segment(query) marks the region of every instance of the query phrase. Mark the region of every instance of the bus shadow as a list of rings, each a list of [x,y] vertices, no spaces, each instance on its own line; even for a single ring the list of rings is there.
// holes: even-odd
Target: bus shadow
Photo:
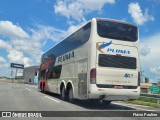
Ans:
[[[121,105],[113,104],[115,103],[108,104],[104,104],[101,102],[83,100],[77,100],[73,103],[75,104],[82,107],[87,109],[102,110],[135,110],[135,109]]]
[[[112,103],[108,105],[106,104],[104,104],[100,102],[96,101],[82,100],[75,99],[74,102],[75,103],[70,103],[67,101],[63,101],[68,103],[71,104],[75,105],[81,107],[82,107],[86,109],[97,110],[136,110],[136,109],[125,106]],[[50,96],[58,99],[61,100],[60,95],[48,92],[44,93]]]

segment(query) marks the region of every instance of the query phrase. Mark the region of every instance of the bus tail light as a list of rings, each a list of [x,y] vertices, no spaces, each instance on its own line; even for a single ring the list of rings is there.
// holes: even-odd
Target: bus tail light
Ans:
[[[92,84],[96,84],[96,68],[92,68],[90,72],[90,83]]]
[[[140,72],[138,72],[138,86],[140,86]]]

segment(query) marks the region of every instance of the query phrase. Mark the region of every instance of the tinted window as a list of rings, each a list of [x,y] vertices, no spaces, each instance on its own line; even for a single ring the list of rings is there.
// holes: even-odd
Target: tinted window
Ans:
[[[43,79],[41,80],[46,79],[46,70],[42,70],[40,73],[40,79]]]
[[[56,79],[60,78],[61,73],[62,65],[57,65],[59,66],[56,66],[52,68],[49,69],[47,74],[47,78],[50,79]]]
[[[99,54],[99,58],[98,65],[102,67],[109,67],[120,68],[135,69],[136,69],[137,64],[136,63],[136,58],[132,57],[121,56],[109,55],[103,54]]]
[[[116,22],[108,21],[97,21],[97,31],[99,36],[102,37],[114,39],[118,40],[129,41],[133,42],[137,41],[137,27],[130,25]]]
[[[45,60],[54,58],[68,52],[77,48],[84,44],[89,40],[91,27],[91,23],[90,22],[83,27],[68,37],[57,45],[55,46],[42,56],[43,61]]]

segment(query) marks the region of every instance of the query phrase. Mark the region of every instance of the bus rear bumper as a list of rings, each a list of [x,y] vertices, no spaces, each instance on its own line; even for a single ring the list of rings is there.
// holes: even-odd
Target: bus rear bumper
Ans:
[[[138,99],[140,95],[140,86],[138,86],[137,89],[122,89],[106,88],[96,88],[96,90],[94,86],[94,89],[90,89],[88,96],[89,99],[98,99],[112,101],[127,100],[129,100]]]

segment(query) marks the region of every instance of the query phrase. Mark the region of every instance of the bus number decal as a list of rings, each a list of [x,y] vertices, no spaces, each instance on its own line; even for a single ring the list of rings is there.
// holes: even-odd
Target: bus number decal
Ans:
[[[127,73],[123,75],[125,76],[123,77],[128,78],[133,77],[133,74],[129,74]]]

